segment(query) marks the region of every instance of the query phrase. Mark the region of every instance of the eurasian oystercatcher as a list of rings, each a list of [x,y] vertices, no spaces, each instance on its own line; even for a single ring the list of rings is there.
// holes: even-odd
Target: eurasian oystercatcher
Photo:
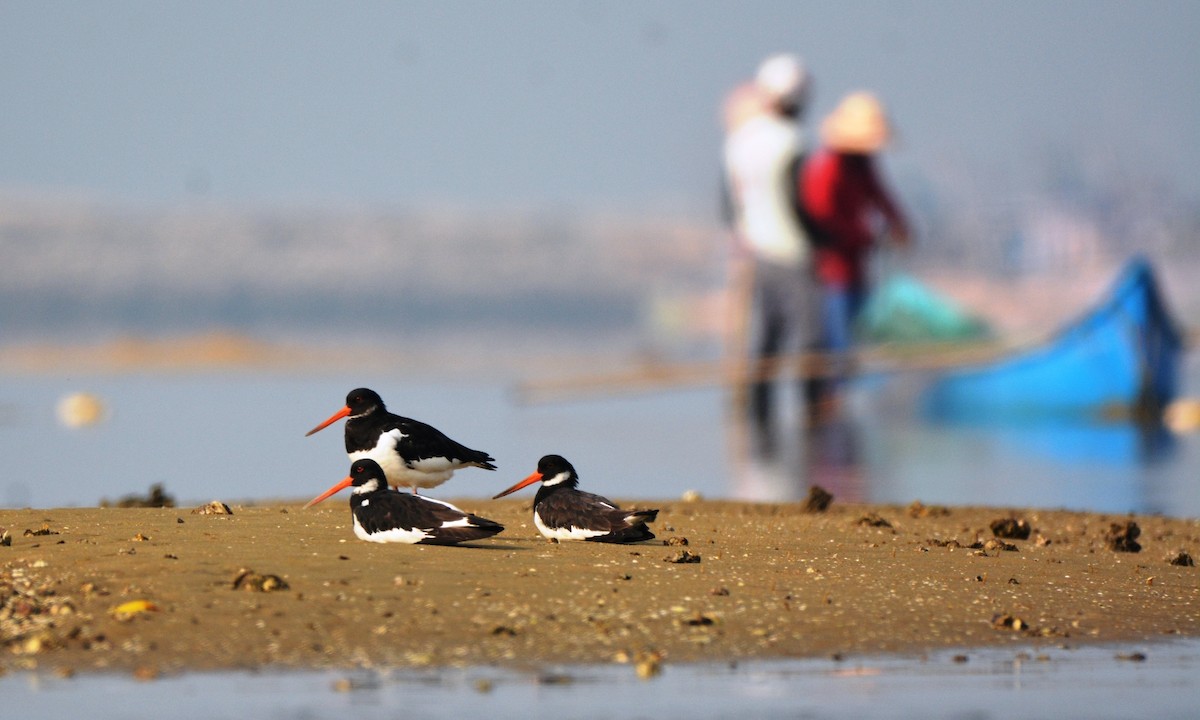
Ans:
[[[546,455],[539,460],[537,471],[493,498],[500,498],[536,482],[543,482],[534,499],[534,524],[543,536],[552,540],[582,540],[598,542],[630,543],[648,540],[656,537],[645,524],[656,519],[658,510],[622,510],[606,498],[577,489],[579,478],[573,466],[560,455]]]
[[[388,487],[383,470],[375,460],[363,458],[355,461],[351,466],[348,476],[305,505],[307,509],[349,486],[353,486],[350,502],[353,520],[353,531],[358,538],[368,542],[447,545],[482,539],[498,534],[504,529],[501,524],[463,511],[448,503],[426,497],[395,491]]]
[[[347,418],[344,435],[345,447],[349,459],[371,458],[381,465],[391,486],[410,488],[415,495],[418,488],[433,488],[448,480],[456,470],[471,466],[495,471],[494,459],[488,453],[468,448],[451,439],[435,428],[422,422],[390,413],[377,393],[367,388],[358,388],[348,393],[345,406],[305,435],[310,436],[342,418]]]

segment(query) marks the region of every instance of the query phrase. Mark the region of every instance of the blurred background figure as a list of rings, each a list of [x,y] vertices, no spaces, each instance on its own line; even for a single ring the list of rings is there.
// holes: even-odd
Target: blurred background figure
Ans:
[[[95,394],[84,392],[76,392],[65,395],[61,398],[56,406],[56,415],[61,425],[70,429],[76,429],[92,426],[102,422],[106,419],[108,412],[103,400]]]
[[[799,212],[799,170],[806,147],[799,123],[810,96],[811,78],[801,60],[792,54],[772,55],[761,64],[753,82],[735,89],[725,106],[726,136],[724,151],[727,220],[733,229],[734,247],[730,291],[733,319],[729,351],[742,358],[751,342],[753,361],[740,367],[748,378],[735,393],[734,412],[743,412],[748,402],[750,417],[764,430],[771,426],[773,407],[773,360],[790,347],[803,350],[817,343],[818,297],[812,275],[810,244]]]
[[[886,234],[892,243],[903,248],[909,244],[909,226],[898,204],[893,200],[877,169],[874,155],[887,146],[893,135],[883,104],[871,93],[857,91],[846,96],[821,124],[821,146],[803,167],[801,196],[815,247],[813,265],[820,288],[822,317],[819,347],[826,352],[841,354],[851,349],[853,326],[866,301],[869,292],[867,262],[878,235]],[[836,378],[813,383],[817,416],[826,417],[837,409]]]

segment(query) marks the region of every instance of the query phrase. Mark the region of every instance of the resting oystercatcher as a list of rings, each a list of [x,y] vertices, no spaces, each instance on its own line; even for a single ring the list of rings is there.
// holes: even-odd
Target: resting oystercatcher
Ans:
[[[396,487],[409,487],[415,495],[418,488],[433,488],[448,480],[456,470],[471,466],[495,471],[494,459],[488,453],[468,448],[451,439],[435,428],[422,422],[390,413],[377,393],[367,388],[358,388],[348,393],[345,406],[305,435],[310,436],[342,418],[347,418],[344,436],[346,451],[350,461],[368,457],[378,462],[385,472],[389,484]]]
[[[579,478],[573,466],[560,455],[546,455],[539,460],[537,471],[492,499],[500,498],[538,481],[542,482],[534,501],[534,523],[542,535],[551,540],[582,540],[598,542],[630,543],[648,540],[656,537],[645,524],[656,519],[658,510],[622,510],[606,498],[577,489]]]
[[[501,524],[463,511],[451,504],[426,497],[395,491],[388,487],[383,469],[375,460],[363,458],[355,461],[351,466],[348,476],[305,505],[307,509],[349,486],[353,486],[350,502],[355,536],[365,541],[381,543],[433,544],[446,545],[482,539],[498,534],[504,529]]]

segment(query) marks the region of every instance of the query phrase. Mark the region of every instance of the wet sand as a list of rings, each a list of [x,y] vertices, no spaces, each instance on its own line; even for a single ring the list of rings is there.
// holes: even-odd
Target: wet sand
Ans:
[[[489,666],[524,668],[551,664],[629,662],[648,674],[663,663],[855,655],[990,646],[1146,641],[1176,636],[1200,636],[1200,569],[1183,564],[1179,553],[1200,554],[1200,521],[1032,510],[845,505],[836,502],[824,513],[805,512],[803,506],[701,501],[638,504],[661,507],[654,541],[633,546],[545,542],[532,526],[529,500],[459,500],[459,506],[506,524],[504,534],[468,547],[374,545],[353,538],[344,494],[306,511],[293,501],[233,507],[233,515],[194,515],[191,508],[116,508],[0,510],[11,544],[0,548],[0,669],[35,669],[65,674],[102,670],[133,673],[137,677],[210,669]],[[991,524],[1010,517],[1027,521],[1029,538],[996,540]],[[1112,550],[1112,528],[1133,522],[1141,552]]]

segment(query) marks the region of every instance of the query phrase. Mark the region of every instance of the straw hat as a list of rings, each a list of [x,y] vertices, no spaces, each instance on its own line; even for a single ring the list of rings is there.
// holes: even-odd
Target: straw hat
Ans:
[[[882,103],[869,92],[855,92],[845,97],[837,107],[822,123],[821,134],[824,143],[836,152],[863,154],[874,153],[886,146],[892,137],[891,129]]]

